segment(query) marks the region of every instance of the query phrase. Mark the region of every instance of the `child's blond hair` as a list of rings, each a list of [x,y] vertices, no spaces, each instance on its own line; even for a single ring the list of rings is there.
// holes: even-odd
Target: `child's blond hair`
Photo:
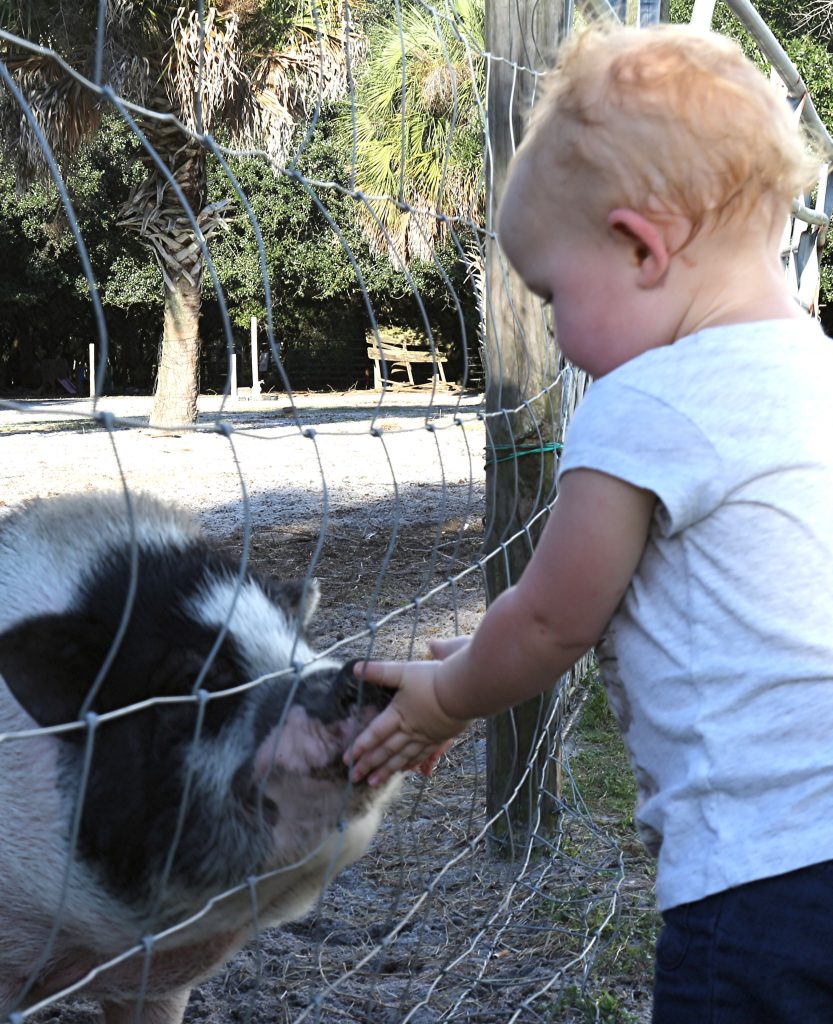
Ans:
[[[648,29],[595,27],[579,33],[565,43],[542,100],[536,106],[522,150],[537,174],[550,178],[543,186],[555,197],[575,183],[569,202],[580,202],[579,189],[590,211],[600,202],[611,208],[621,204],[644,212],[674,210],[691,218],[693,236],[707,219],[719,224],[760,211],[763,202],[771,215],[783,206],[785,217],[792,199],[817,181],[820,161],[810,153],[790,106],[734,42],[715,34],[704,34],[684,26],[665,26]]]

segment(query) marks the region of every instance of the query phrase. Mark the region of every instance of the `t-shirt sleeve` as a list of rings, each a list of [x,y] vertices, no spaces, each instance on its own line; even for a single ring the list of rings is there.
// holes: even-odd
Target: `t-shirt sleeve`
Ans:
[[[725,498],[724,473],[720,458],[710,440],[691,419],[661,399],[632,387],[603,379],[593,383],[574,415],[568,429],[558,472],[559,478],[568,471],[580,468],[597,470],[656,493],[660,503],[659,522],[663,533],[670,536],[703,518],[716,508]]]

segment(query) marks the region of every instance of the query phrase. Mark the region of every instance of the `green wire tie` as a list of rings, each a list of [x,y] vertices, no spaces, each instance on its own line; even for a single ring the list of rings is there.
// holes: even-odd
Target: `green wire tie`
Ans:
[[[563,449],[563,443],[551,443],[541,446],[528,447],[521,445],[517,445],[507,444],[490,446],[496,451],[503,450],[512,452],[511,454],[486,460],[484,464],[486,467],[513,460],[525,455],[557,453]]]

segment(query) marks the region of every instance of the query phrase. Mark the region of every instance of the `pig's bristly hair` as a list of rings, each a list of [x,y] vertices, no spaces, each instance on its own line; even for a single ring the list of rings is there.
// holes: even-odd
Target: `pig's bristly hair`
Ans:
[[[89,863],[111,893],[140,911],[160,895],[154,891],[170,857],[167,882],[170,900],[180,902],[183,892],[203,892],[207,898],[271,866],[272,837],[282,812],[253,776],[254,751],[284,718],[290,701],[299,703],[318,720],[331,723],[347,710],[339,688],[356,700],[356,682],[333,661],[311,666],[301,687],[297,671],[286,671],[299,656],[314,657],[300,636],[317,600],[317,588],[247,576],[239,589],[235,581],[236,566],[198,537],[171,526],[156,540],[149,518],[165,515],[144,499],[139,516],[138,570],[126,632],[89,708],[99,715],[156,698],[193,695],[196,680],[208,694],[230,689],[261,673],[280,673],[265,685],[203,702],[160,703],[96,724],[76,855]],[[16,700],[39,725],[47,727],[77,720],[119,626],[131,586],[132,546],[124,540],[99,551],[65,612],[26,617],[0,635],[0,673]],[[61,756],[68,780],[77,779],[89,734],[85,728],[60,734]],[[67,506],[66,511],[88,516],[96,507],[94,500]],[[225,624],[221,643],[207,661]]]

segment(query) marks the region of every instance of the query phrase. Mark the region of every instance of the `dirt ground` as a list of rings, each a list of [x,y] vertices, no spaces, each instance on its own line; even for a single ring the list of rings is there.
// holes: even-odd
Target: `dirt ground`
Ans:
[[[158,438],[146,430],[144,400],[112,399],[104,407],[104,422],[89,419],[89,406],[65,401],[0,410],[0,506],[36,495],[121,487],[121,473],[131,489],[146,489],[192,508],[217,543],[238,557],[246,549],[251,566],[283,578],[317,577],[322,601],[312,629],[314,643],[345,658],[373,653],[395,657],[424,653],[427,638],[471,631],[485,605],[478,561],[483,537],[483,423],[479,397],[418,393],[362,395],[301,396],[294,411],[282,397],[225,412],[233,432],[213,430],[218,402],[204,399],[199,431]],[[184,1019],[191,1024],[279,1024],[306,1021],[432,1024],[443,1020],[484,1024],[589,1020],[577,995],[597,955],[611,939],[624,877],[620,849],[592,820],[569,784],[557,831],[517,845],[514,861],[494,857],[486,835],[484,730],[477,726],[455,745],[431,780],[410,777],[367,856],[337,876],[311,916],[282,928],[265,931],[218,975],[195,990]],[[70,1000],[37,1013],[36,1024],[86,1024],[96,1018],[89,1003]]]

